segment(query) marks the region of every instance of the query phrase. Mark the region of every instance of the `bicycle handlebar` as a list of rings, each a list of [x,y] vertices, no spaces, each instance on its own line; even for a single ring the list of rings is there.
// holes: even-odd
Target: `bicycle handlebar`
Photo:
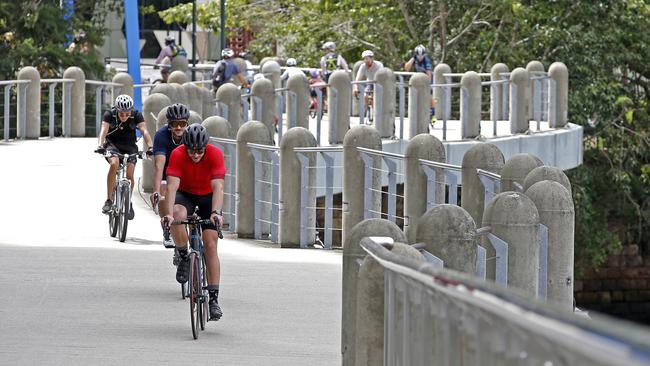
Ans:
[[[172,225],[195,225],[212,224],[212,221],[209,219],[202,219],[193,217],[189,217],[185,220],[174,220],[168,223],[168,227]],[[223,234],[218,220],[216,220],[215,226],[219,239],[223,239]]]
[[[138,151],[137,153],[133,154],[122,154],[118,152],[112,152],[106,150],[102,151],[98,149],[93,151],[107,158],[109,157],[116,156],[121,159],[128,155],[129,156],[137,156],[137,158],[142,159],[146,159],[147,157],[147,151]]]

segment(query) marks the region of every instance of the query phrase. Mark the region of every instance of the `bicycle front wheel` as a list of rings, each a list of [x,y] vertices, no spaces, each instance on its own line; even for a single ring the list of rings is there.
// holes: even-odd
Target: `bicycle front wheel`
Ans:
[[[119,199],[120,199],[118,191],[117,186],[113,190],[112,200],[113,206],[108,214],[109,218],[109,233],[111,237],[116,237],[118,230],[118,217],[116,212],[115,207],[119,207]]]
[[[118,230],[120,242],[125,242],[128,225],[128,216],[130,209],[130,184],[125,183],[120,185],[120,190],[121,200],[119,210],[119,226]]]
[[[194,339],[198,338],[201,313],[199,299],[201,295],[201,283],[199,269],[199,263],[198,256],[194,251],[188,255],[190,255],[189,297],[190,309],[190,313],[192,333]]]
[[[207,276],[205,259],[206,258],[202,257],[201,264],[201,276],[202,280],[201,295],[201,314],[200,320],[201,330],[205,330],[205,325],[208,319],[209,315],[209,295],[207,289]]]

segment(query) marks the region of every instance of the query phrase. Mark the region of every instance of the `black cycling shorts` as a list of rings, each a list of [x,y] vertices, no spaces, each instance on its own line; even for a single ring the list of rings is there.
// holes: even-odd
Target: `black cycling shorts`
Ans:
[[[116,146],[109,142],[106,142],[105,147],[106,151],[115,154],[124,154],[123,152],[119,150]],[[137,162],[137,155],[133,154],[135,155],[130,155],[127,161],[129,163],[131,163],[135,165]],[[108,162],[109,160],[110,159],[106,158]]]
[[[197,213],[201,219],[210,219],[212,208],[212,193],[205,195],[196,195],[181,191],[177,191],[175,198],[175,205],[178,204],[184,206],[187,211],[187,216],[191,216],[194,212],[195,207],[198,205],[199,209]],[[201,224],[202,230],[217,230],[214,224]]]

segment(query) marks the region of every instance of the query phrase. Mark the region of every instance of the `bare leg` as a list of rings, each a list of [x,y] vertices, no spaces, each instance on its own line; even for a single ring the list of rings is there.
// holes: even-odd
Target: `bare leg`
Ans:
[[[216,230],[204,230],[203,233],[203,239],[205,246],[206,267],[208,274],[208,285],[220,285],[220,262],[217,249],[218,235]]]
[[[108,161],[110,165],[109,170],[107,176],[107,199],[112,200],[112,194],[115,186],[116,180],[116,173],[119,168],[119,161],[117,157],[109,157]]]

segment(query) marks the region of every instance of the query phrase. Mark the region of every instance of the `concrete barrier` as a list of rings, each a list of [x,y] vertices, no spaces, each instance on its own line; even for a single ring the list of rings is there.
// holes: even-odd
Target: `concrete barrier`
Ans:
[[[183,104],[188,105],[188,97],[186,92],[182,85],[177,83],[169,83],[169,84],[174,90],[174,94],[176,99],[171,102],[175,103],[179,103]]]
[[[270,145],[271,141],[266,128],[260,121],[248,121],[239,128],[237,132],[237,145],[236,150],[237,158],[237,166],[236,171],[237,181],[236,194],[238,198],[236,210],[237,214],[236,219],[236,231],[239,238],[253,238],[255,230],[255,201],[254,193],[255,177],[254,170],[255,160],[246,143],[254,143]]]
[[[566,126],[568,119],[567,115],[568,111],[568,70],[565,64],[561,62],[555,62],[549,67],[548,74],[549,78],[550,78],[548,94],[549,98],[549,110],[548,108],[549,123],[550,127],[559,128]]]
[[[166,116],[166,111],[167,113],[168,106],[165,106],[165,107],[161,109],[157,116],[156,123],[156,129],[158,129],[167,124],[168,122]]]
[[[123,72],[118,72],[113,76],[112,81],[114,83],[121,84],[122,86],[118,94],[125,94],[133,97],[133,80],[129,73]],[[68,78],[64,74],[64,78]],[[68,68],[67,70],[72,68]]]
[[[187,82],[182,85],[187,95],[188,99],[188,106],[190,110],[194,111],[203,117],[203,102],[200,89],[196,84]]]
[[[172,73],[177,72],[181,72],[185,73],[189,70],[189,65],[187,57],[179,56],[171,58],[171,67]]]
[[[176,103],[177,98],[176,94],[176,90],[171,84],[167,83],[159,83],[152,88],[150,92],[150,95],[158,93],[166,95],[170,100],[171,103]]]
[[[525,178],[529,172],[538,167],[543,166],[543,162],[538,158],[530,154],[522,153],[524,154],[517,154],[506,161],[501,171],[501,192],[514,191],[519,191],[523,190]],[[522,187],[517,189],[516,184]]]
[[[333,145],[342,143],[350,127],[350,114],[352,90],[352,85],[348,73],[342,70],[337,70],[332,73],[329,78],[328,101],[329,127],[329,143]]]
[[[461,100],[460,98],[461,109],[460,116],[462,128],[462,139],[470,139],[478,137],[480,133],[481,109],[481,80],[479,75],[473,71],[465,72],[461,79]]]
[[[538,229],[540,221],[537,209],[532,200],[522,193],[516,192],[505,192],[497,195],[489,203],[485,210],[483,217],[483,225],[491,227],[490,232],[508,244],[508,257],[507,286],[517,288],[532,296],[537,296],[539,280],[539,260]],[[496,250],[487,242],[487,238],[483,238],[483,245],[486,250],[486,279],[495,279],[496,269]]]
[[[305,204],[309,207],[316,207],[316,193],[314,189],[309,189],[304,197],[308,202],[302,203],[304,184],[314,187],[316,182],[316,170],[307,168],[308,182],[302,183],[301,178],[302,171],[300,161],[293,149],[297,147],[316,147],[317,143],[315,138],[308,129],[301,127],[295,127],[290,129],[284,134],[280,144],[280,191],[280,227],[280,247],[301,247],[301,235],[306,235],[311,245],[316,235],[316,210],[308,210],[307,217],[301,220],[301,205]],[[316,166],[316,153],[309,153],[309,166]],[[307,227],[300,227],[303,223]]]
[[[309,126],[309,106],[311,103],[310,92],[308,80],[304,74],[296,74],[289,77],[287,84],[288,91],[286,101],[286,112],[289,129],[293,127],[302,127],[308,130]]]
[[[440,120],[444,118],[449,119],[450,115],[451,88],[435,87],[434,90],[434,97],[437,101],[436,110],[436,118]],[[433,71],[434,83],[439,85],[443,84],[447,84],[447,80],[444,75],[452,72],[451,68],[446,64],[440,63],[436,65]],[[443,89],[447,90],[446,94]],[[446,95],[445,99],[442,97]]]
[[[527,132],[529,129],[528,116],[528,111],[530,95],[530,76],[526,69],[520,68],[515,68],[510,75],[510,130],[512,134],[523,133]]]
[[[508,85],[499,83],[501,84],[493,84],[490,95],[492,108],[491,109],[491,120],[507,120],[507,111]],[[490,72],[491,76],[490,80],[494,82],[502,80],[507,77],[500,75],[509,72],[508,66],[502,63],[498,63],[493,65]]]
[[[17,106],[24,105],[24,109],[17,108],[17,120],[26,122],[24,126],[18,124],[17,133],[17,138],[30,139],[36,139],[40,137],[40,130],[41,94],[40,75],[37,69],[30,66],[20,68],[17,78],[19,80],[28,80],[31,82],[27,85],[27,89],[24,95],[25,99],[23,102],[23,95],[18,92],[17,99]],[[23,117],[20,115],[23,113],[27,114]]]
[[[528,190],[532,185],[536,183],[544,180],[548,180],[555,181],[559,183],[566,188],[569,193],[572,194],[571,184],[568,178],[564,172],[560,169],[555,167],[545,166],[540,166],[530,171],[524,180],[524,186],[523,184],[524,191]]]
[[[388,220],[375,218],[363,220],[353,227],[345,241],[343,248],[342,308],[342,332],[341,339],[342,365],[349,366],[355,365],[355,361],[356,353],[355,348],[357,328],[357,313],[358,275],[360,267],[360,263],[366,256],[365,251],[361,248],[360,243],[361,239],[369,236],[388,237],[392,238],[394,242],[405,242],[406,238],[404,234],[397,225]],[[365,324],[360,324],[359,328],[365,326]]]
[[[182,85],[190,81],[185,71],[176,70],[171,72],[168,78],[168,83],[173,84],[173,83],[177,84]]]
[[[476,169],[482,169],[493,173],[500,174],[504,164],[504,160],[503,155],[496,145],[488,143],[479,143],[468,150],[463,157],[462,166],[462,189],[461,206],[472,216],[478,228],[482,226],[483,211],[486,203],[485,200],[484,188],[478,176]]]
[[[434,136],[427,134],[421,134],[412,138],[408,143],[404,152],[405,157],[404,212],[407,218],[407,223],[404,227],[408,243],[415,243],[416,231],[420,217],[427,211],[427,177],[420,166],[419,159],[440,162],[446,162],[444,146],[441,141]],[[438,204],[444,203],[445,191],[444,177],[442,169],[436,169],[436,177],[437,181],[435,197]]]
[[[267,79],[271,80],[273,84],[274,89],[278,89],[282,87],[280,76],[281,76],[281,69],[279,63],[275,60],[267,60],[261,67],[261,73],[263,73]]]
[[[147,130],[153,139],[157,130],[157,116],[160,111],[172,103],[166,95],[159,93],[154,93],[145,99],[143,105],[143,117],[144,117]],[[154,164],[152,159],[144,159],[142,163],[142,187],[145,192],[151,192],[153,188],[153,170]],[[143,140],[143,146],[144,150],[148,149],[149,147]]]
[[[382,138],[391,138],[395,136],[395,86],[396,82],[395,75],[390,68],[384,67],[377,71],[375,78],[376,83],[375,88],[374,104],[375,112],[375,126]],[[378,93],[381,89],[381,95]]]
[[[543,80],[531,80],[531,84],[530,91],[528,109],[528,119],[532,121],[535,117],[534,113],[535,107],[535,94],[539,92],[541,97],[541,88]],[[527,64],[526,68],[531,78],[543,76],[540,74],[545,71],[544,66],[540,61],[533,60]],[[544,104],[540,104],[540,109]]]
[[[253,119],[261,121],[267,128],[270,136],[273,138],[275,134],[274,118],[277,114],[277,109],[275,92],[274,90],[272,81],[265,78],[254,81],[251,90],[253,97],[253,102],[251,103]],[[259,105],[255,102],[255,98],[259,98]]]
[[[352,98],[350,116],[358,117],[359,115],[359,99],[357,98]],[[363,63],[364,62],[360,60],[355,62],[352,68],[351,80],[355,79],[357,74],[360,67]]]
[[[85,103],[86,99],[85,95],[85,75],[83,70],[78,67],[69,67],[64,71],[63,78],[75,80],[72,87],[71,104],[71,129],[69,132],[72,137],[85,137]],[[124,91],[129,91],[129,86],[127,81],[125,78],[125,85],[122,89],[122,94],[129,94]],[[112,79],[115,80],[117,76],[125,73],[119,73]],[[132,95],[132,82],[129,95]],[[128,80],[131,80],[127,73]]]
[[[408,102],[409,132],[410,132],[409,136],[415,136],[422,133],[428,133],[428,127],[430,123],[430,81],[428,76],[423,73],[416,73],[411,76],[409,80],[409,98]]]
[[[204,118],[208,118],[208,117],[216,115],[215,106],[215,99],[214,94],[212,91],[205,88],[200,88],[200,93],[203,105],[202,109]]]
[[[364,260],[359,271],[357,299],[357,312],[355,346],[356,353],[355,366],[367,365],[382,365],[384,361],[384,288],[384,268],[369,255]],[[398,255],[414,259],[417,261],[424,262],[422,255],[416,249],[401,243],[395,243],[390,248],[392,252]],[[401,325],[408,319],[396,319]]]
[[[556,304],[568,312],[573,312],[574,266],[574,253],[575,215],[573,202],[569,191],[560,184],[553,181],[545,180],[534,184],[526,190],[525,195],[531,199],[537,208],[541,223],[548,228],[547,259],[547,302]]]
[[[211,137],[225,138],[229,139],[233,138],[233,135],[231,127],[228,121],[224,118],[220,116],[212,116],[203,120],[202,124],[206,129]]]
[[[245,60],[239,57],[234,57],[233,62],[238,68],[240,71],[239,75],[240,73],[243,77],[245,81],[246,78],[246,74],[247,66]],[[239,77],[233,76],[232,80],[235,85],[240,86],[242,85],[238,78]]]
[[[224,118],[226,118],[231,125],[234,134],[236,135],[242,123],[241,110],[241,95],[239,89],[234,84],[226,83],[221,86],[217,91],[216,98],[219,104],[219,109],[221,109],[224,104],[227,108],[227,114],[223,115],[224,111],[220,110],[220,112]]]
[[[197,112],[190,110],[190,116],[188,122],[188,124],[192,124],[196,123],[201,124],[203,121],[202,117]]]
[[[352,128],[346,134],[343,143],[343,215],[342,242],[346,242],[346,237],[352,228],[364,219],[364,204],[365,200],[364,183],[366,179],[363,160],[360,153],[358,152],[357,147],[363,147],[378,150],[382,150],[382,146],[381,139],[377,130],[370,126],[360,125]],[[379,211],[381,207],[381,195],[376,192],[369,193],[371,204],[372,210]],[[376,169],[368,179],[372,179],[372,186],[374,190],[381,190],[381,185],[380,174]],[[380,161],[378,158],[374,160],[375,167],[380,167]],[[335,72],[330,77],[334,76]]]

